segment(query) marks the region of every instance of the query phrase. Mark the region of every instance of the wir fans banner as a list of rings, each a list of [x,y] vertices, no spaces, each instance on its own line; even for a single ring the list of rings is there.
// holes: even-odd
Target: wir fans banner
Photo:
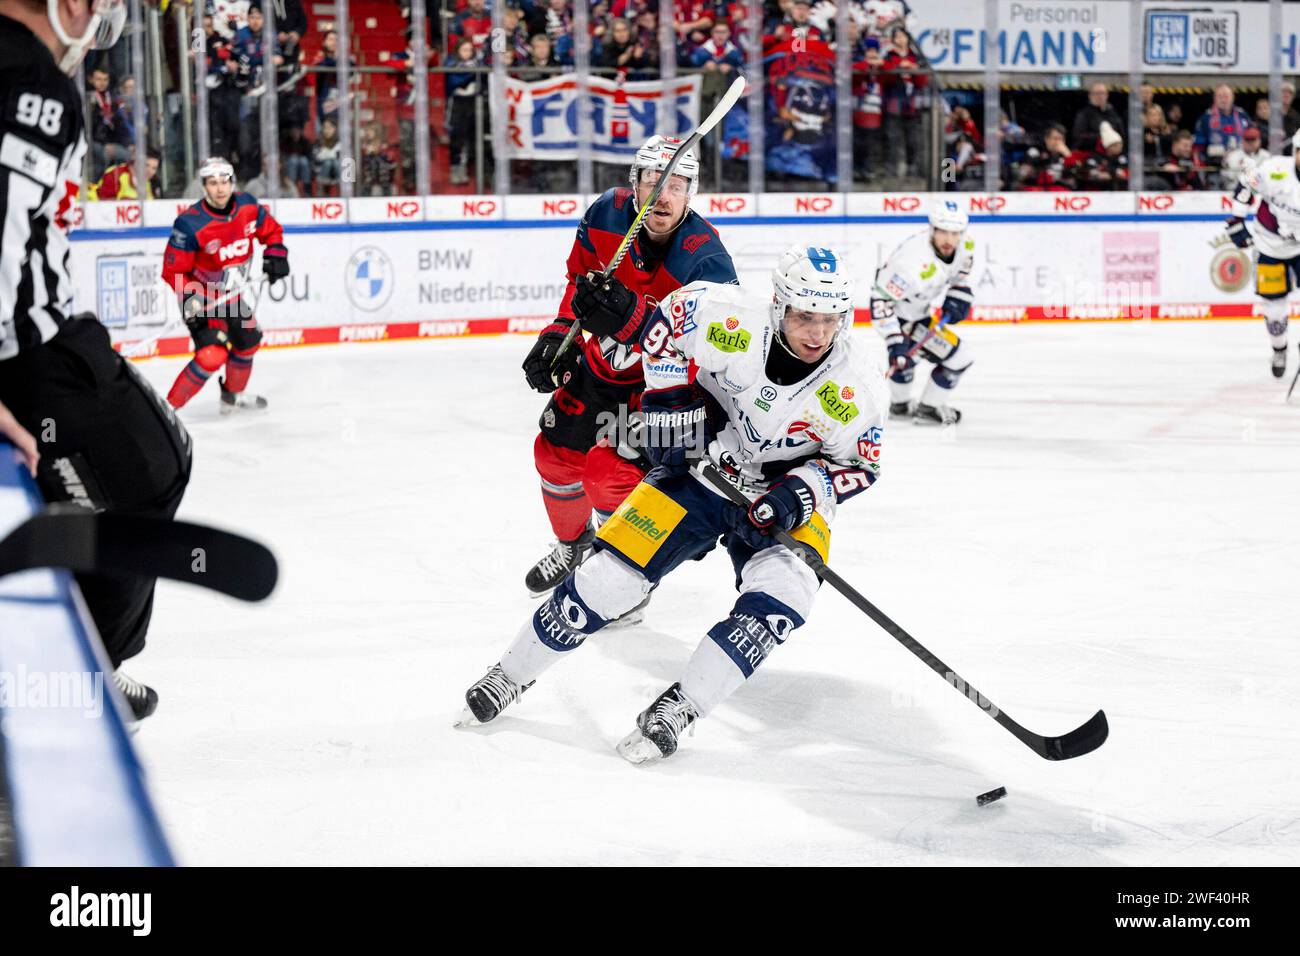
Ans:
[[[592,135],[590,141],[593,160],[627,165],[638,147],[650,136],[669,129],[684,134],[699,123],[701,78],[697,74],[670,81],[620,82],[598,77],[589,78],[589,97]],[[533,83],[506,78],[503,95],[493,80],[493,109],[505,108],[509,159],[573,160],[577,158],[578,128],[578,84],[576,75],[564,74]]]

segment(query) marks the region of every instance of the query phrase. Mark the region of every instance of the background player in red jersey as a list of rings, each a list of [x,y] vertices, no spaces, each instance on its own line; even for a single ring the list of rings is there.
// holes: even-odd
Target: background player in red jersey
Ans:
[[[221,382],[221,412],[225,415],[237,408],[265,409],[265,398],[244,394],[262,336],[251,307],[237,291],[246,274],[254,252],[253,239],[263,243],[263,272],[273,284],[290,274],[282,227],[251,194],[236,191],[232,165],[218,157],[206,160],[199,172],[205,196],[176,218],[164,258],[163,279],[180,296],[182,312],[194,342],[195,356],[177,378],[166,398],[178,409],[200,391],[212,374],[225,365],[227,370]]]
[[[700,280],[736,284],[734,264],[711,223],[687,207],[698,186],[699,162],[693,152],[683,156],[609,285],[597,287],[587,276],[604,269],[682,141],[654,135],[637,152],[628,175],[633,188],[611,188],[591,205],[582,219],[567,262],[568,282],[555,322],[545,328],[522,365],[528,382],[535,390],[553,395],[543,414],[534,451],[547,513],[557,538],[556,546],[529,571],[524,582],[534,597],[550,592],[590,553],[594,536],[592,510],[607,517],[639,482],[646,469],[636,453],[601,439],[610,422],[626,421],[626,413],[637,409],[644,382],[637,339],[640,322],[650,316],[657,302],[681,286]],[[555,363],[557,351],[576,316],[588,336],[583,336]]]

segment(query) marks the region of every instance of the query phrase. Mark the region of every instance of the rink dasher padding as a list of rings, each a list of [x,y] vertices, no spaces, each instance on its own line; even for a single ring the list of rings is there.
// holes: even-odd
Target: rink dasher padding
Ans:
[[[531,319],[513,318],[442,320],[431,322],[405,322],[350,326],[270,329],[264,333],[262,348],[278,349],[310,346],[493,336],[511,334],[534,335],[553,320],[549,316]],[[1104,323],[1151,321],[1169,322],[1255,319],[1250,305],[1230,304],[1192,304],[1166,307],[1161,310],[1150,310],[1150,314],[1126,313],[1044,316],[1042,307],[1020,309],[1019,316],[1007,317],[1013,310],[1001,307],[975,313],[970,320],[981,325],[1060,324],[1069,322]],[[167,337],[154,340],[123,340],[115,343],[116,348],[129,350],[134,360],[191,354],[193,347],[189,337]],[[855,310],[855,325],[868,327],[871,323],[867,310]]]
[[[1246,318],[1252,314],[1251,268],[1231,250],[1211,246],[1231,206],[1226,193],[1139,194],[1025,193],[1003,194],[855,194],[698,195],[693,205],[715,223],[746,287],[767,288],[772,261],[793,241],[836,248],[862,277],[855,306],[865,311],[876,266],[906,237],[925,227],[925,213],[938,200],[959,202],[970,212],[976,257],[974,321],[1008,323]],[[565,287],[564,267],[578,217],[592,196],[444,197],[278,201],[273,210],[285,226],[293,274],[256,305],[268,347],[536,332],[553,313]],[[147,355],[181,354],[189,350],[174,295],[158,279],[170,223],[186,202],[86,203],[72,245],[76,308],[95,312],[121,344]]]

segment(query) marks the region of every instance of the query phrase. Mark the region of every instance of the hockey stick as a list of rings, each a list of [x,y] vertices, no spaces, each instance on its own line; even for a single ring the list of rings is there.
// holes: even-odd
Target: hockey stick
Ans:
[[[1286,398],[1286,402],[1290,405],[1292,394],[1295,390],[1298,382],[1300,382],[1300,368],[1298,368],[1296,374],[1293,378],[1293,380],[1288,390]]]
[[[244,537],[201,525],[136,515],[86,511],[78,507],[74,510],[47,511],[29,518],[0,542],[0,576],[36,568],[60,568],[79,573],[106,573],[165,578],[192,584],[250,602],[264,599],[273,591],[279,574],[276,558],[265,546]]]
[[[772,536],[797,556],[823,581],[829,584],[935,672],[1041,757],[1050,760],[1070,759],[1089,753],[1102,745],[1108,737],[1108,726],[1104,711],[1100,710],[1083,725],[1060,737],[1046,737],[1031,732],[1010,717],[887,616],[828,567],[812,549],[803,546],[787,532],[777,530]],[[748,510],[751,502],[722,475],[715,465],[706,461],[698,470],[699,474],[731,502]]]
[[[626,255],[631,245],[668,182],[678,162],[718,124],[738,101],[744,90],[746,83],[743,77],[737,77],[710,114],[692,132],[675,152],[652,189],[651,193],[633,221],[619,245],[612,259],[602,272],[601,283],[608,281]],[[559,346],[551,363],[553,367],[570,346],[573,340],[581,330],[576,318]]]
[[[223,305],[243,295],[251,286],[242,285],[227,292],[212,302],[199,303],[197,299],[188,300],[194,305],[182,307],[179,318],[180,324],[186,324],[190,318],[195,318],[201,311]],[[159,331],[149,338],[141,340],[121,349],[120,354],[126,358],[133,358],[145,352],[156,342],[173,330],[178,322],[178,318],[171,318]],[[251,304],[254,309],[260,300],[267,278],[264,274],[250,280],[255,291]]]

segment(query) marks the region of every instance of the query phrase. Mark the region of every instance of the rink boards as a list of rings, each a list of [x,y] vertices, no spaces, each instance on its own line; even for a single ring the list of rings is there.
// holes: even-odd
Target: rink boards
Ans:
[[[745,285],[764,286],[776,255],[794,241],[835,248],[851,260],[861,277],[856,302],[859,321],[865,321],[871,282],[879,264],[898,243],[925,226],[925,214],[937,199],[958,202],[970,213],[976,258],[974,320],[987,322],[1092,321],[1246,318],[1252,314],[1252,270],[1248,259],[1232,247],[1215,246],[1231,204],[1224,193],[807,194],[697,195],[692,205],[716,225]],[[256,307],[268,347],[534,332],[551,318],[565,286],[564,266],[580,214],[593,196],[441,197],[277,201],[273,211],[285,226],[293,273],[288,282],[266,293]],[[189,347],[173,297],[158,278],[171,222],[185,202],[86,203],[72,244],[78,309],[94,311],[122,344],[140,356],[184,353]]]

